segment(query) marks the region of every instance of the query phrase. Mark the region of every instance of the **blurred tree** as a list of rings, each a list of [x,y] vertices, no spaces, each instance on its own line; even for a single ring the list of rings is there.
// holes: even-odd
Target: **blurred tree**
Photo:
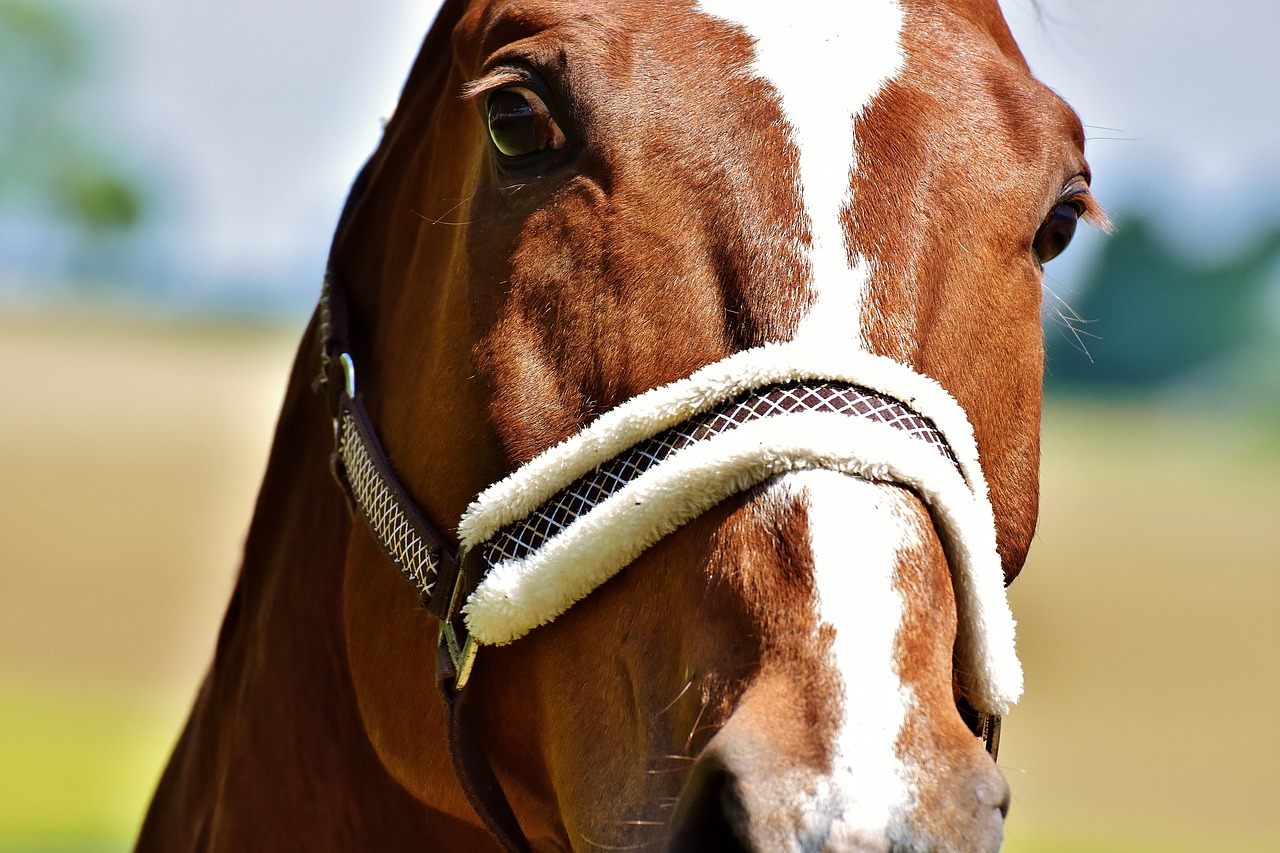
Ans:
[[[1106,241],[1072,308],[1089,322],[1078,341],[1068,330],[1049,330],[1046,377],[1049,387],[1078,386],[1133,390],[1165,388],[1197,375],[1216,375],[1215,367],[1248,359],[1250,353],[1273,347],[1276,332],[1269,303],[1280,256],[1280,227],[1275,226],[1232,255],[1205,261],[1192,258],[1160,238],[1155,228],[1143,218],[1128,218],[1119,223],[1115,233]]]
[[[91,45],[71,7],[42,0],[0,0],[0,215],[27,220],[47,219],[67,224],[80,235],[80,255],[117,254],[110,244],[140,222],[144,201],[136,180],[114,162],[92,108]],[[81,267],[93,265],[93,260],[82,256],[76,261]]]

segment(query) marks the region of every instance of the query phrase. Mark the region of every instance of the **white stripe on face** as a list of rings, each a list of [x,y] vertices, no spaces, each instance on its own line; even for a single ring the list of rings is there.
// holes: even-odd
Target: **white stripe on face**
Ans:
[[[904,615],[904,603],[895,579],[901,552],[915,544],[919,534],[908,517],[898,490],[835,472],[819,470],[794,473],[782,478],[777,487],[806,503],[818,601],[818,623],[836,629],[830,655],[844,685],[844,702],[825,793],[817,807],[826,814],[809,817],[821,827],[828,820],[831,841],[866,844],[872,850],[884,843],[886,831],[902,821],[913,795],[909,769],[895,748],[913,702],[910,688],[903,684],[894,650]]]
[[[703,0],[699,4],[705,12],[741,26],[755,41],[754,74],[770,82],[779,95],[792,140],[799,153],[799,192],[811,223],[812,243],[809,253],[817,299],[801,322],[797,336],[815,343],[864,345],[860,312],[869,276],[867,259],[857,258],[851,264],[840,213],[850,201],[849,190],[856,163],[854,123],[887,81],[897,74],[904,63],[900,35],[904,15],[897,0],[834,3],[824,0]]]

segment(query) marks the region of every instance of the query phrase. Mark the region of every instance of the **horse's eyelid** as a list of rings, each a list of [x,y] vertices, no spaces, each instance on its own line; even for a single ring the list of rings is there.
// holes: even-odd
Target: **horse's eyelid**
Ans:
[[[476,80],[467,83],[462,86],[458,96],[460,100],[467,101],[475,100],[488,93],[505,86],[528,83],[527,77],[512,69],[498,69]]]
[[[1080,191],[1065,195],[1063,202],[1079,204],[1082,209],[1081,218],[1106,233],[1111,233],[1113,229],[1111,221],[1102,205],[1095,199],[1088,187],[1084,186]]]

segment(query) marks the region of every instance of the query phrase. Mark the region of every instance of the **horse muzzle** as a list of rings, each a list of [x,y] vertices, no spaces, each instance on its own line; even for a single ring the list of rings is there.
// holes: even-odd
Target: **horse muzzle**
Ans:
[[[994,853],[1000,849],[1010,796],[1009,787],[992,761],[979,750],[962,770],[952,772],[942,786],[943,803],[931,809],[922,802],[906,801],[882,823],[869,823],[857,816],[860,808],[839,785],[838,774],[808,774],[798,768],[768,761],[771,752],[760,744],[736,742],[729,726],[710,743],[696,765],[679,801],[667,850],[671,853],[701,853],[705,851],[764,853]]]

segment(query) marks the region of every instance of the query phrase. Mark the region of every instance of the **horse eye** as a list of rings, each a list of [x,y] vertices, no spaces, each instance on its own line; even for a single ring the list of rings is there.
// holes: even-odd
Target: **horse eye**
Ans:
[[[509,158],[520,158],[546,150],[558,150],[564,147],[565,136],[541,98],[524,87],[510,87],[495,91],[489,97],[487,105],[487,122],[491,140],[499,152]]]
[[[1044,264],[1061,254],[1069,245],[1076,230],[1081,211],[1077,203],[1062,203],[1054,210],[1041,226],[1034,239],[1033,250],[1040,263]]]

